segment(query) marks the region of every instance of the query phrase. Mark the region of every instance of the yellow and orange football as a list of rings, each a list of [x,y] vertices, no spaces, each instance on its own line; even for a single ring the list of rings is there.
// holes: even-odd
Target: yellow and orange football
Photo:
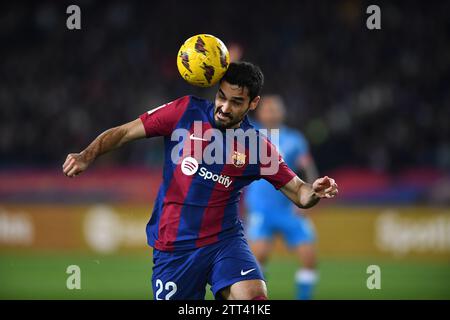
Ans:
[[[182,77],[189,83],[196,86],[205,87],[209,87],[215,85],[224,75],[230,63],[230,56],[227,48],[223,42],[215,36],[207,34],[198,34],[186,40],[181,47],[178,53],[177,60],[177,67]]]

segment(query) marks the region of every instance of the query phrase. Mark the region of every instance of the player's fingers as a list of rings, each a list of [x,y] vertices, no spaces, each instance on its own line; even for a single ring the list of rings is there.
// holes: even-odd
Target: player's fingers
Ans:
[[[330,191],[335,190],[337,189],[337,185],[338,184],[334,183],[333,184],[324,190],[324,192],[332,192]]]
[[[321,188],[325,186],[326,186],[325,178],[324,177],[322,178],[317,179],[314,183],[314,186],[317,187]]]
[[[69,154],[68,154],[65,161],[63,165],[63,167],[68,165],[71,161],[75,161],[75,157],[73,156],[76,154],[71,153]]]
[[[64,162],[62,167],[64,168],[69,164],[70,160],[70,156],[69,154],[66,158],[65,162]]]
[[[319,184],[322,186],[330,186],[331,184],[331,180],[328,176],[324,176],[326,177],[323,177],[321,182]]]
[[[70,157],[64,164],[63,167],[63,172],[64,170],[66,174],[76,163],[76,159],[74,157]]]
[[[65,175],[68,175],[68,173],[73,167],[73,163],[68,163],[70,164],[66,165],[67,166],[63,168],[63,171]]]
[[[73,169],[67,173],[67,177],[72,178],[74,177],[76,172],[75,169]]]
[[[328,187],[330,188],[326,188],[324,191],[324,193],[330,193],[333,189],[333,187]]]
[[[322,184],[328,181],[329,177],[328,179],[328,176],[325,176],[319,179],[321,180],[319,182]]]
[[[69,158],[63,165],[63,169],[67,168],[69,166],[73,165],[75,163],[75,159],[73,158]]]
[[[334,190],[332,191],[328,193],[327,192],[327,197],[330,198],[332,198],[336,196],[338,192],[337,190]]]
[[[76,165],[74,165],[71,170],[67,173],[67,176],[72,177],[79,173],[79,171],[80,171],[78,166]]]
[[[325,194],[325,197],[329,198],[333,198],[337,195],[338,191],[337,189],[335,190],[333,190]]]
[[[338,193],[338,189],[333,187],[331,187],[321,192],[318,192],[318,195],[323,198],[324,197],[328,198],[332,198]]]

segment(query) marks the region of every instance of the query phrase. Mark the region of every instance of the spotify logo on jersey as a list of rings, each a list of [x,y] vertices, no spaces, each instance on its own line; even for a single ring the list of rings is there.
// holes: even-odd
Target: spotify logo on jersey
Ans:
[[[203,178],[203,180],[211,180],[220,184],[227,188],[232,184],[233,180],[228,176],[221,174],[216,174],[208,170],[204,167],[201,167],[199,171],[199,166],[198,162],[195,158],[191,157],[187,157],[183,159],[181,165],[181,169],[182,173],[188,176],[191,176],[198,172],[199,172],[199,176]]]
[[[191,157],[187,157],[183,159],[181,166],[182,173],[188,176],[194,175],[197,171],[199,166],[198,163],[198,162],[195,158]]]

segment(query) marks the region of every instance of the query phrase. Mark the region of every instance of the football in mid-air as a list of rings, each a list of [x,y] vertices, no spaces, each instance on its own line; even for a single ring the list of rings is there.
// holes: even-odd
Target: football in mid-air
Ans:
[[[230,56],[227,48],[223,42],[215,36],[207,34],[200,34],[189,38],[182,45],[178,53],[177,60],[177,67],[182,77],[189,83],[196,86],[205,87],[210,87],[217,83],[224,75],[230,63]]]

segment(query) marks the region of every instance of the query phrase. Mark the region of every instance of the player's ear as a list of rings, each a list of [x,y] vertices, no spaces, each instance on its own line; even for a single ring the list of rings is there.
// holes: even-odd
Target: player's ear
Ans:
[[[255,110],[261,98],[260,96],[256,96],[250,103],[250,104],[249,110],[253,110],[251,111]]]

